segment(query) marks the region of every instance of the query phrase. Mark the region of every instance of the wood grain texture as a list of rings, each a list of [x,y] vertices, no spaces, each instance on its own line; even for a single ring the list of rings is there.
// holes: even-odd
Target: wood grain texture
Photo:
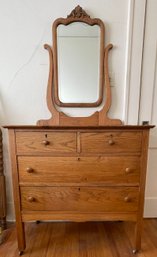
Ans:
[[[69,220],[78,222],[85,221],[122,220],[136,221],[136,230],[134,244],[134,249],[139,250],[141,237],[143,213],[143,207],[146,167],[149,130],[151,126],[131,126],[81,127],[44,127],[20,127],[10,127],[9,130],[12,135],[10,139],[12,156],[15,193],[15,202],[17,214],[19,249],[24,249],[20,240],[23,238],[23,223],[28,221],[39,220]]]
[[[23,223],[24,222],[39,220],[45,221],[50,220],[60,220],[77,222],[96,221],[115,221],[119,220],[124,221],[137,221],[137,212],[90,212],[84,212],[64,211],[32,211],[28,210],[30,211],[22,211],[21,214]]]
[[[147,131],[143,131],[142,151],[141,165],[142,170],[140,178],[140,189],[139,206],[139,210],[137,218],[136,228],[135,233],[135,249],[141,249],[141,234],[143,219],[144,202],[145,186],[146,175],[147,165],[148,146],[149,140],[149,132]]]
[[[67,222],[65,223],[58,222],[52,223],[41,223],[37,225],[36,223],[28,223],[26,226],[26,231],[27,247],[24,256],[27,257],[63,257],[67,256],[76,257],[83,257],[87,256],[98,257],[133,257],[132,250],[134,235],[134,226],[132,222],[118,222],[74,223]],[[137,257],[157,257],[157,219],[148,219],[144,221],[144,229],[142,235],[142,251],[136,254]],[[0,247],[0,257],[18,257],[18,251],[16,241],[16,233],[15,226],[12,226],[7,229],[4,234],[4,243]]]
[[[76,184],[83,185],[98,185],[96,186],[105,185],[123,185],[139,185],[140,171],[140,157],[128,156],[104,157],[106,156],[90,157],[57,157],[59,156],[53,157],[23,156],[19,156],[18,159],[19,181],[21,185],[45,185],[66,185],[71,186]]]
[[[23,132],[16,132],[16,138],[17,152],[20,153],[27,153],[31,154],[32,153],[44,152],[46,153],[51,152],[51,153],[55,152],[60,152],[64,153],[68,152],[76,152],[76,133],[68,132],[53,132],[49,133],[39,132],[38,133],[34,132],[28,132],[27,130],[27,133]]]
[[[101,133],[82,133],[81,136],[81,152],[90,152],[109,153],[113,153],[128,152],[126,153],[133,152],[139,152],[141,151],[142,141],[142,133],[140,132],[136,132],[132,133],[131,131],[126,132],[118,131],[118,130],[115,132],[113,131]]]
[[[24,227],[24,223],[22,222],[21,213],[21,206],[20,202],[21,202],[19,189],[18,182],[18,174],[17,167],[16,154],[16,150],[15,133],[13,129],[9,130],[9,135],[10,153],[11,157],[12,173],[13,191],[14,197],[15,215],[16,219],[17,237],[18,241],[18,245],[19,251],[23,251],[24,250],[26,245]]]
[[[86,126],[84,123],[84,126],[78,126],[80,125],[74,126],[76,127],[71,126],[47,125],[42,125],[38,126],[34,125],[17,125],[13,124],[15,125],[4,125],[3,128],[14,129],[18,130],[19,131],[32,130],[39,131],[43,131],[43,129],[47,131],[52,131],[67,130],[65,131],[71,130],[76,131],[76,129],[81,130],[79,131],[84,130],[89,131],[87,130],[93,129],[98,131],[107,130],[105,131],[118,130],[116,129],[125,131],[129,129],[132,131],[142,130],[147,130],[155,127],[155,125],[113,125],[107,126],[109,125],[95,126]]]
[[[139,191],[137,187],[128,187],[124,188],[118,187],[119,188],[111,187],[21,187],[21,203],[23,211],[33,210],[35,211],[40,210],[49,211],[47,210],[56,211],[63,211],[86,212],[95,212],[95,210],[98,212],[136,212],[138,207]]]
[[[85,117],[70,117],[64,113],[62,112],[60,112],[60,120],[59,122],[60,126],[72,126],[74,127],[87,125],[85,126],[98,126],[99,122],[99,113],[97,112],[93,113],[91,116]]]
[[[44,47],[48,52],[49,54],[49,64],[50,62],[49,69],[49,74],[47,88],[47,105],[49,110],[51,114],[52,115],[50,119],[46,120],[38,120],[37,123],[38,126],[43,125],[43,124],[47,126],[52,125],[58,125],[59,123],[59,113],[55,107],[55,105],[53,103],[53,93],[52,87],[54,75],[53,54],[53,52],[52,47],[47,44],[45,44]]]
[[[118,119],[112,119],[108,117],[108,112],[110,108],[112,100],[111,97],[111,89],[109,76],[108,65],[108,54],[111,49],[112,49],[113,45],[111,44],[110,44],[105,48],[104,59],[104,70],[105,88],[105,102],[103,108],[100,110],[99,115],[99,126],[104,125],[122,125],[122,121]]]

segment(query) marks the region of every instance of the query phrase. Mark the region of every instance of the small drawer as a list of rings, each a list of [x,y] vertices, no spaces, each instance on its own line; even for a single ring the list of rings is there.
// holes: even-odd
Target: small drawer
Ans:
[[[119,131],[113,132],[100,132],[90,133],[92,132],[86,133],[81,133],[81,152],[84,153],[126,153],[137,152],[137,153],[141,152],[142,138],[142,132],[137,131],[139,132],[134,131],[130,132],[131,131],[125,132]]]
[[[18,131],[17,130],[16,135],[17,153],[20,154],[22,153],[27,154],[32,154],[41,152],[42,153],[58,153],[62,152],[65,153],[69,153],[76,152],[76,133],[72,132],[40,132],[36,131],[32,132],[28,131],[22,132]]]
[[[118,188],[110,187],[43,187],[21,187],[21,198],[22,210],[25,211],[66,211],[89,212],[125,212],[136,212],[138,207],[138,203],[139,193],[138,187],[131,187],[133,188],[125,187],[116,187]]]
[[[141,162],[139,157],[127,156],[105,157],[107,156],[91,157],[40,157],[36,156],[32,157],[24,156],[19,156],[18,161],[19,179],[20,183],[26,183],[30,184],[35,183],[55,184],[71,184],[75,183],[80,184],[92,184],[100,185],[105,184],[105,185],[114,183],[119,184],[139,184],[140,172],[140,164]]]

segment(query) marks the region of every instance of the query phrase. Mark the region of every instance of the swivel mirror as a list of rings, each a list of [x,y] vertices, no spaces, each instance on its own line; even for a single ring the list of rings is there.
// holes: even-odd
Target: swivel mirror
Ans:
[[[60,18],[55,21],[53,25],[54,57],[54,68],[55,66],[54,75],[54,98],[57,105],[66,107],[73,106],[77,107],[84,106],[92,107],[97,106],[102,102],[103,80],[103,61],[104,41],[104,25],[100,19],[92,19],[83,11],[81,7],[77,6],[73,12],[66,18]]]
[[[47,105],[53,117],[48,120],[42,120],[38,121],[37,125],[51,125],[82,126],[87,125],[91,126],[104,125],[119,125],[123,123],[120,120],[110,119],[107,116],[111,103],[111,92],[108,71],[108,53],[112,46],[110,43],[105,49],[104,44],[104,24],[100,19],[96,18],[92,19],[79,5],[65,18],[59,18],[54,21],[52,29],[53,37],[53,47],[46,44],[45,48],[49,51],[50,65],[47,95]],[[101,110],[94,113],[88,117],[70,117],[64,113],[59,111],[57,106],[66,107],[83,107],[81,108],[90,107],[98,107],[102,102],[104,94],[105,96],[105,103]]]

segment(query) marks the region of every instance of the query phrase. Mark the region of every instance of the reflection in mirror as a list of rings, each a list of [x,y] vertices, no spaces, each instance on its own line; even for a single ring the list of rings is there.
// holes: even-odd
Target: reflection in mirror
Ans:
[[[100,78],[100,26],[96,25],[91,26],[82,22],[74,22],[67,26],[60,24],[57,28],[57,46],[58,68],[58,92],[59,100],[63,103],[93,103],[99,100],[99,94],[100,86],[99,84]]]

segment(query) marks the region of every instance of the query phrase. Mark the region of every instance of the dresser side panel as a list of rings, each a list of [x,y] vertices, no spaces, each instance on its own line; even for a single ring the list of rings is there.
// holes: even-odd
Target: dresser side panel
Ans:
[[[141,249],[141,236],[143,225],[143,218],[144,202],[145,188],[146,178],[147,164],[148,152],[149,134],[149,130],[143,130],[142,143],[142,147],[141,164],[141,169],[140,182],[139,193],[140,191],[139,198],[139,204],[138,209],[136,226],[135,233],[135,249]]]
[[[14,198],[15,214],[16,220],[17,234],[18,240],[19,250],[23,251],[25,248],[25,241],[24,224],[22,223],[21,210],[21,206],[20,202],[21,202],[20,196],[18,174],[17,166],[16,151],[16,145],[15,130],[13,129],[9,129],[9,138],[10,152],[11,162],[12,174],[13,190]]]

